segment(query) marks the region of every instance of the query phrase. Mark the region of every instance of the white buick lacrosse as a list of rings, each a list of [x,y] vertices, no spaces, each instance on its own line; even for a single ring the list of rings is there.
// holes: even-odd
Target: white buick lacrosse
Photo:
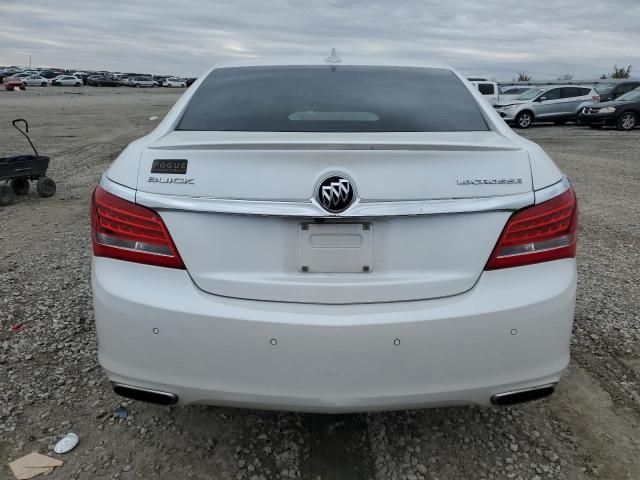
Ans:
[[[92,281],[100,362],[117,393],[130,398],[165,404],[196,403],[321,412],[347,412],[466,404],[505,405],[550,395],[567,365],[576,294],[577,203],[573,188],[541,147],[514,134],[474,87],[449,66],[438,63],[343,59],[334,54],[326,59],[304,58],[257,59],[221,64],[207,72],[184,94],[154,131],[129,145],[103,175],[92,199],[93,268]]]

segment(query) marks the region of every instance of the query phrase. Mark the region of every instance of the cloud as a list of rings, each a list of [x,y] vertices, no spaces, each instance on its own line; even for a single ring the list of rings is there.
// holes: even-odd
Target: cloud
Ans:
[[[509,79],[522,69],[537,78],[552,79],[564,73],[573,73],[575,77],[592,78],[612,69],[613,64],[635,64],[640,71],[640,3],[636,0],[611,0],[596,2],[580,0],[540,0],[533,2],[518,0],[395,0],[268,0],[153,0],[134,2],[122,0],[99,1],[91,0],[0,0],[0,65],[25,64],[30,54],[35,65],[187,75],[196,75],[224,58],[292,54],[316,55],[322,59],[334,45],[344,58],[359,54],[416,58],[435,57],[446,61],[465,72]]]

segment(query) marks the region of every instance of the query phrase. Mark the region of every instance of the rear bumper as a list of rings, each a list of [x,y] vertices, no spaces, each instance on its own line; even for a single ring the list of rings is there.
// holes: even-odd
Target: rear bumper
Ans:
[[[575,301],[576,278],[575,261],[570,259],[511,269],[484,272],[475,287],[463,295],[427,301],[353,305],[318,305],[249,301],[219,297],[199,291],[185,271],[153,267],[95,257],[93,264],[93,289],[100,362],[111,382],[178,395],[179,404],[197,403],[322,412],[345,412],[465,404],[489,405],[492,395],[555,383],[569,362],[569,346]]]

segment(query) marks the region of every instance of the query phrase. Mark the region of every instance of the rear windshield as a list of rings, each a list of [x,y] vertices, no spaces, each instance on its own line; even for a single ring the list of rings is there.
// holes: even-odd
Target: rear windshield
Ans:
[[[234,67],[214,70],[204,81],[192,97],[176,130],[219,131],[324,132],[408,132],[487,131],[488,127],[474,98],[464,85],[450,70],[412,67],[332,66],[270,66],[266,67]]]
[[[530,87],[518,87],[516,88],[508,88],[503,91],[504,94],[513,95],[519,95],[528,91],[532,88]]]
[[[527,91],[517,98],[517,100],[530,100],[534,98],[545,91],[545,89],[535,88],[537,89],[532,89]]]
[[[609,93],[615,88],[616,84],[599,84],[595,86],[596,93],[597,92],[603,94],[607,94]]]

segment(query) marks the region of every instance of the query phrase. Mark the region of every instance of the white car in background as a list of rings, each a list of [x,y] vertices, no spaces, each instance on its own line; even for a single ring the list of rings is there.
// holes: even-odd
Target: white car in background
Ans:
[[[26,85],[31,86],[40,86],[45,87],[50,85],[52,82],[48,79],[35,74],[30,74],[32,75],[20,78],[24,81]]]
[[[172,78],[168,78],[163,81],[163,86],[166,87],[171,87],[186,88],[186,80],[181,78],[171,77]]]
[[[67,75],[61,75],[56,77],[51,80],[51,84],[54,86],[82,86],[82,80],[78,77]]]
[[[345,412],[468,404],[505,405],[549,396],[568,364],[576,291],[577,202],[569,182],[540,146],[515,134],[466,79],[443,63],[339,58],[335,53],[327,58],[250,59],[221,64],[203,75],[178,101],[153,132],[131,143],[107,169],[93,195],[91,208],[93,245],[92,282],[99,360],[117,394],[163,404],[199,403],[320,412]]]
[[[146,77],[137,76],[137,77],[130,78],[128,83],[130,86],[139,88],[142,87],[156,87],[158,84],[152,78]]]

